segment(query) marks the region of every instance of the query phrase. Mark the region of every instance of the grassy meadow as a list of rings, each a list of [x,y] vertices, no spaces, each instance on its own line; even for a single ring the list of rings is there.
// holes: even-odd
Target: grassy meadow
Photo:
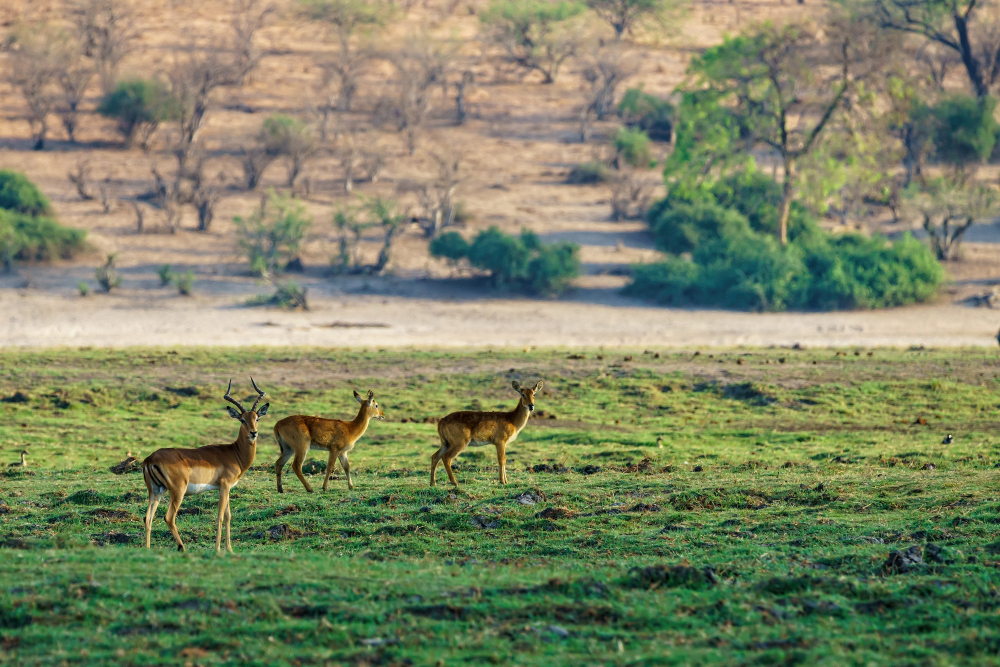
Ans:
[[[451,351],[183,348],[1,352],[0,364],[0,664],[520,665],[1000,665],[1000,503],[998,499],[1000,355],[994,350],[507,350]],[[268,394],[271,412],[263,419],[255,464],[232,493],[233,556],[214,554],[215,494],[186,497],[178,523],[189,553],[177,554],[159,508],[150,551],[140,548],[146,496],[141,473],[117,475],[108,470],[129,452],[145,456],[157,448],[231,442],[238,431],[221,398],[232,375],[235,396],[250,396],[249,373]],[[285,495],[275,490],[273,422],[295,412],[349,419],[357,412],[351,390],[373,389],[387,420],[373,423],[350,456],[355,491],[337,474],[327,493],[308,494],[286,466]],[[437,441],[433,419],[454,410],[511,408],[516,398],[509,382],[546,382],[536,401],[538,413],[508,450],[509,486],[499,487],[493,448],[466,451],[454,465],[462,488],[453,490],[440,467],[437,488],[428,488],[428,461]],[[27,471],[8,467],[23,448],[29,450]],[[309,466],[317,490],[323,473]]]

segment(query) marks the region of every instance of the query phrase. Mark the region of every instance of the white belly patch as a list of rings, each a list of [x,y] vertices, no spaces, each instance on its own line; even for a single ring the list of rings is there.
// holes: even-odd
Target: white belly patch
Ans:
[[[198,484],[188,483],[186,494],[199,494],[208,491],[213,490],[217,490],[220,488],[216,485],[206,484]]]

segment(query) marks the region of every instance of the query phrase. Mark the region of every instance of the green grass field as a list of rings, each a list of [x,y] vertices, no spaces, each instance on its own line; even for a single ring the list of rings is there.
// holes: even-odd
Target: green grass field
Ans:
[[[1000,353],[994,350],[715,350],[606,352],[579,350],[436,352],[296,349],[180,350],[0,352],[0,662],[5,664],[654,665],[968,665],[1000,664],[1000,503],[998,499]],[[129,451],[145,456],[157,448],[231,442],[239,425],[226,416],[222,394],[231,375],[239,398],[251,395],[249,373],[267,392],[272,411],[263,420],[256,461],[232,495],[234,556],[214,554],[216,494],[187,497],[178,523],[189,553],[176,553],[160,506],[150,551],[140,548],[146,496],[141,474],[116,475],[108,470]],[[337,474],[328,492],[308,495],[286,467],[285,495],[275,491],[273,422],[295,412],[348,419],[357,411],[351,390],[373,390],[388,419],[373,423],[350,456],[356,489]],[[462,488],[428,487],[428,461],[437,441],[433,418],[458,409],[513,407],[513,380],[546,382],[533,419],[508,451],[509,486],[499,487],[493,448],[466,451],[454,466]],[[893,551],[922,558],[906,567],[885,567]],[[27,472],[7,467],[22,448],[29,451]]]

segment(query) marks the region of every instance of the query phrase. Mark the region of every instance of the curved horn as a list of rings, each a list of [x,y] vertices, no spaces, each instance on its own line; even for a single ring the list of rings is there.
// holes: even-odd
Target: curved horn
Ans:
[[[230,395],[232,380],[230,379],[228,387],[223,399],[233,404],[242,412],[246,412],[245,408],[236,400],[231,397]]]
[[[251,413],[256,409],[259,402],[266,394],[266,393],[258,388],[251,375],[250,379],[254,388],[258,393],[258,397],[255,401],[251,409]]]

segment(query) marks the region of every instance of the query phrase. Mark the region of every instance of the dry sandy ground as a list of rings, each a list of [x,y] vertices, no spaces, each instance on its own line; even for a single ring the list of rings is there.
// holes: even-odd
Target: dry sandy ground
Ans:
[[[1000,323],[1000,312],[956,304],[940,304],[873,312],[755,314],[713,310],[669,309],[648,306],[616,295],[613,289],[578,289],[572,297],[556,301],[471,298],[481,292],[453,286],[451,298],[377,294],[383,288],[405,292],[401,286],[376,285],[351,293],[312,295],[310,312],[293,312],[244,307],[231,296],[176,297],[172,293],[95,295],[84,298],[27,290],[0,290],[0,346],[50,346],[219,345],[226,346],[299,345],[374,347],[402,346],[441,347],[603,346],[610,347],[782,345],[825,346],[996,346],[995,334]]]
[[[333,140],[304,170],[309,192],[298,189],[316,222],[301,256],[309,270],[299,280],[308,287],[312,311],[293,313],[243,306],[249,296],[270,291],[250,278],[237,255],[233,216],[252,212],[261,193],[240,191],[235,151],[269,113],[282,112],[317,122],[319,55],[331,48],[317,30],[279,11],[261,39],[273,51],[245,88],[220,92],[200,134],[211,157],[209,173],[220,172],[228,185],[209,232],[194,232],[193,211],[187,211],[178,234],[137,233],[129,200],[152,187],[151,167],[169,170],[168,130],[161,130],[150,155],[120,147],[110,122],[92,113],[100,96],[95,84],[88,93],[77,145],[68,142],[54,117],[47,150],[31,152],[22,99],[0,79],[0,167],[24,171],[50,198],[62,223],[87,229],[92,251],[67,264],[20,268],[15,275],[0,275],[0,346],[265,345],[573,346],[736,345],[993,345],[999,318],[991,311],[962,305],[967,297],[1000,282],[1000,233],[984,226],[962,261],[948,266],[954,285],[937,305],[875,313],[757,314],[658,308],[619,296],[621,267],[658,256],[641,222],[609,223],[608,190],[603,186],[567,186],[565,176],[574,165],[594,158],[618,121],[597,124],[592,143],[577,142],[581,63],[571,60],[555,85],[543,86],[532,75],[521,81],[494,69],[473,40],[479,21],[472,11],[486,0],[410,2],[378,42],[387,45],[423,31],[461,43],[461,61],[478,72],[469,123],[455,128],[451,95],[435,97],[432,118],[415,155],[407,155],[399,134],[370,125],[370,112],[387,85],[385,63],[369,70],[354,111],[340,114],[333,125],[340,131],[355,129],[384,151],[388,163],[378,183],[359,183],[355,193],[397,196],[404,206],[413,206],[413,186],[434,177],[434,153],[460,156],[462,180],[457,194],[475,218],[463,232],[467,237],[492,224],[513,233],[527,226],[547,240],[580,243],[585,274],[572,292],[557,301],[508,298],[470,280],[454,280],[450,267],[427,256],[427,239],[411,229],[398,241],[388,278],[329,278],[325,269],[336,247],[331,211],[358,199],[346,196]],[[690,54],[753,21],[807,15],[822,8],[778,0],[696,1],[673,42],[647,34],[634,48],[641,53],[641,69],[626,83],[667,95],[681,79]],[[140,48],[123,63],[122,76],[152,76],[191,44],[208,43],[227,29],[229,0],[172,0],[161,3],[139,3]],[[0,3],[0,33],[22,21],[59,21],[65,14],[65,0],[14,0]],[[79,297],[76,285],[83,280],[95,288],[94,267],[114,251],[126,282],[116,294]],[[94,184],[104,183],[114,200],[107,214],[98,202],[81,200],[65,176],[82,159],[89,163]],[[185,298],[159,284],[155,270],[164,263],[195,274],[195,297]],[[378,251],[379,235],[373,230],[360,246],[369,263]],[[283,167],[275,162],[262,185],[282,189]],[[163,213],[147,207],[147,226],[156,227]],[[387,325],[375,327],[328,326],[334,323]],[[654,185],[660,176],[652,169],[647,178]]]

